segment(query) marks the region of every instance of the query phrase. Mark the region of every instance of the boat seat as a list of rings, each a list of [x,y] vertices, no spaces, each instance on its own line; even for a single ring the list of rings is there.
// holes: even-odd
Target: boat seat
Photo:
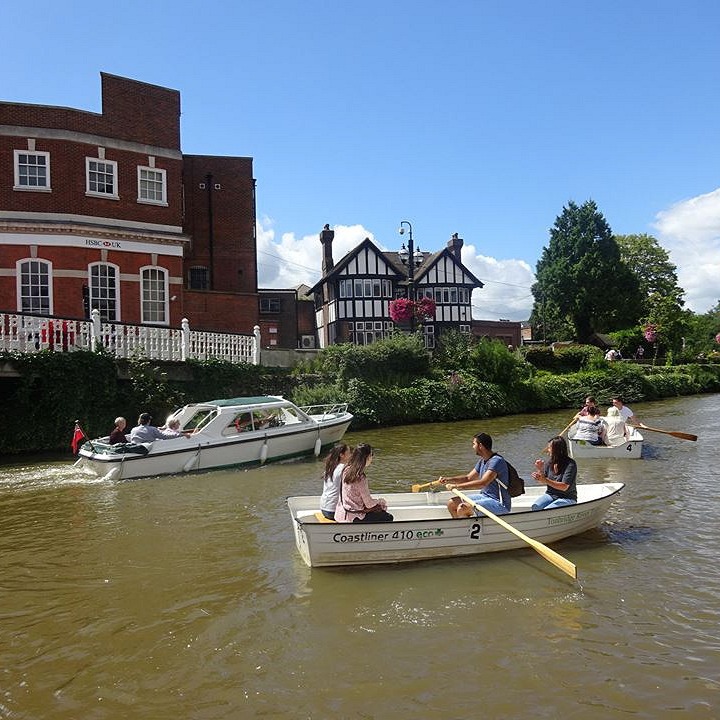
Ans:
[[[337,521],[329,519],[324,516],[322,512],[318,511],[315,513],[315,517],[318,522],[325,523],[334,523]]]

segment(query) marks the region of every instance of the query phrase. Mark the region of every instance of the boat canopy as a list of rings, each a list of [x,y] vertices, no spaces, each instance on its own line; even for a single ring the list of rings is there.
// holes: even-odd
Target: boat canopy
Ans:
[[[211,405],[220,407],[254,405],[282,402],[286,400],[279,396],[256,396],[254,397],[240,397],[236,398],[212,400],[207,402],[197,403],[197,405]]]

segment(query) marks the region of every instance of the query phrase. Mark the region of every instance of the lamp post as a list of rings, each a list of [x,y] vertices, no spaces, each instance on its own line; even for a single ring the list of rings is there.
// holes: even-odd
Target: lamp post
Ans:
[[[414,245],[412,228],[412,224],[408,221],[402,220],[398,231],[402,236],[405,232],[405,225],[408,229],[408,248],[403,244],[398,254],[401,261],[408,269],[408,299],[414,301],[414,277],[415,267],[420,265],[423,258],[422,253],[419,248],[415,250]],[[411,331],[414,331],[414,315],[411,319]]]

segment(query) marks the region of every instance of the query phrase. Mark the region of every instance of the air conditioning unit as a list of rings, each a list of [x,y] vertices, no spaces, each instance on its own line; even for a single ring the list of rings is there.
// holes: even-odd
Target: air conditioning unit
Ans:
[[[303,335],[301,338],[301,347],[304,349],[314,349],[316,345],[315,342],[315,337],[312,335]]]

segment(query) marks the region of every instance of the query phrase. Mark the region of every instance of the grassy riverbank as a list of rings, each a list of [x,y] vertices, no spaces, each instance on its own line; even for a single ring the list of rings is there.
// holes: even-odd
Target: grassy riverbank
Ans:
[[[124,415],[132,425],[139,412],[148,411],[161,423],[171,410],[186,403],[242,395],[279,394],[301,404],[347,401],[356,418],[351,429],[479,418],[541,410],[580,407],[586,395],[592,394],[605,406],[615,394],[623,396],[628,403],[667,397],[720,391],[720,364],[659,365],[604,361],[598,348],[577,345],[554,352],[547,348],[510,351],[499,342],[473,342],[462,336],[451,336],[431,357],[416,336],[402,334],[368,346],[337,345],[327,349],[309,365],[293,370],[217,362],[160,363],[143,360],[119,362],[104,354],[78,352],[70,353],[2,354],[0,360],[6,371],[0,382],[6,412],[0,418],[0,454],[18,454],[68,450],[75,419],[92,438],[109,433],[115,416]]]

